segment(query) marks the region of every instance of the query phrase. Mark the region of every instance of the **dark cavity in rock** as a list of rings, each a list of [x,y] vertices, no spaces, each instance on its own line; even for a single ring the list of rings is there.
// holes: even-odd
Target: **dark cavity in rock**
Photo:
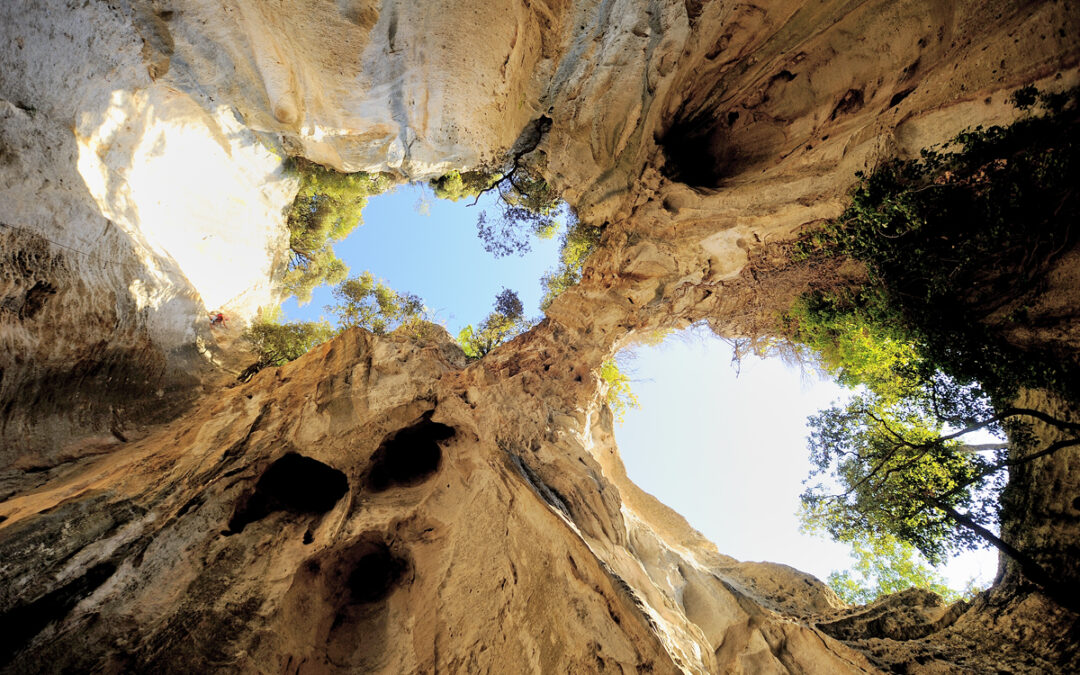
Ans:
[[[834,120],[840,116],[850,114],[855,112],[862,108],[864,104],[864,92],[860,89],[849,89],[841,98],[833,110],[830,116],[830,120]]]
[[[117,565],[112,561],[105,561],[90,568],[81,576],[29,603],[14,607],[0,615],[0,670],[36,635],[51,623],[63,619],[77,603],[88,596],[105,582],[117,570]]]
[[[385,439],[372,456],[371,466],[367,476],[366,485],[372,492],[380,492],[395,486],[408,486],[418,484],[436,472],[440,464],[442,452],[439,443],[454,436],[455,430],[447,425],[430,421],[430,412],[417,423],[396,432]]]
[[[376,543],[370,551],[363,554],[357,561],[348,579],[348,586],[353,603],[364,604],[377,602],[386,597],[399,582],[408,568],[408,562],[402,558],[395,556],[384,543]]]
[[[39,280],[27,291],[20,312],[20,318],[25,319],[30,319],[37,315],[51,296],[56,294],[57,290],[55,286],[45,281]]]
[[[238,507],[229,524],[229,534],[239,533],[249,524],[263,518],[277,510],[300,514],[321,514],[330,510],[348,492],[348,481],[344,473],[314,459],[294,453],[288,453],[270,465],[257,482],[254,493]]]

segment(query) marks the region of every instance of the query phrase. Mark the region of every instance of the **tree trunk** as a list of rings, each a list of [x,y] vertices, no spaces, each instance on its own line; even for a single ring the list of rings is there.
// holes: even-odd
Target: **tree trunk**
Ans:
[[[1063,588],[1051,578],[1045,569],[1032,557],[1009,544],[965,514],[940,501],[934,500],[931,504],[945,513],[958,524],[970,530],[1016,562],[1025,576],[1030,580],[1040,586],[1061,605],[1075,611],[1080,611],[1080,605],[1068,590]]]

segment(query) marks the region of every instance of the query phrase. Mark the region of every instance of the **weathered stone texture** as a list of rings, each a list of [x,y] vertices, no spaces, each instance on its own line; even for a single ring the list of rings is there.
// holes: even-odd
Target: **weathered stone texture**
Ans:
[[[1076,659],[1076,616],[1008,579],[967,608],[908,593],[865,608],[845,609],[820,581],[782,565],[735,562],[625,478],[596,370],[615,349],[655,330],[706,319],[721,333],[736,334],[836,268],[790,274],[771,259],[772,245],[839,211],[855,171],[945,140],[966,126],[1010,120],[1009,92],[1026,83],[1060,88],[1080,82],[1080,6],[1071,2],[847,1],[750,3],[612,0],[497,2],[122,0],[90,3],[28,0],[0,4],[0,536],[0,660],[7,671],[562,672],[969,672],[1066,670]],[[285,260],[284,214],[297,186],[280,165],[287,152],[346,170],[381,170],[412,180],[483,165],[534,145],[538,129],[548,129],[522,160],[542,171],[604,236],[579,285],[556,300],[541,325],[470,366],[453,343],[351,332],[245,385],[228,385],[244,355],[206,324],[205,311],[225,309],[238,327],[276,298],[271,281]],[[1014,534],[1058,559],[1075,548],[1075,455],[1033,467],[1022,488],[1030,516]],[[1069,348],[1076,340],[1068,316],[1044,335],[1016,334]],[[1061,267],[1050,282],[1068,288],[1072,273]]]

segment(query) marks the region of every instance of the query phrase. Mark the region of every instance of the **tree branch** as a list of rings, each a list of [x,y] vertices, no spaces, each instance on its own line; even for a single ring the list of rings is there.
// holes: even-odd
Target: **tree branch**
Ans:
[[[519,168],[515,158],[515,163],[512,169],[507,174],[503,176],[486,188],[478,192],[474,201],[472,204],[468,204],[469,207],[476,205],[482,195],[496,188],[504,182],[510,179]]]
[[[944,513],[956,523],[968,529],[1016,562],[1026,577],[1046,590],[1057,603],[1074,611],[1080,610],[1080,604],[1073,593],[1053,580],[1045,568],[1030,556],[1002,540],[969,516],[961,513],[939,499],[929,499],[929,503]]]

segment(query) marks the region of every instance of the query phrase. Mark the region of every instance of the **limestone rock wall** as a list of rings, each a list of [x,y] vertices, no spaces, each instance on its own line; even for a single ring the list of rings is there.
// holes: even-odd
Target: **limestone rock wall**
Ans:
[[[164,78],[166,67],[154,64],[146,9],[118,3],[27,2],[4,3],[0,10],[0,250],[4,260],[0,281],[0,468],[41,468],[109,446],[144,422],[168,419],[199,393],[198,385],[229,361],[208,326],[207,312],[221,310],[240,323],[275,298],[269,277],[283,262],[287,239],[282,212],[296,190],[296,181],[281,174],[281,150],[246,127],[232,106],[206,96],[181,68],[175,81]],[[160,49],[171,43],[166,32],[159,32]],[[73,440],[97,435],[87,443]]]
[[[0,660],[13,673],[39,669],[365,671],[435,670],[574,672],[867,672],[879,667],[915,672],[990,667],[1031,673],[1073,662],[1075,617],[1028,589],[1002,586],[970,607],[946,608],[914,595],[870,608],[844,609],[820,582],[782,565],[741,563],[724,556],[672,512],[625,479],[595,369],[618,347],[657,329],[701,320],[734,335],[814,282],[771,265],[771,245],[838,211],[854,171],[946,139],[967,125],[1009,120],[1008,94],[1021,83],[1076,84],[1080,8],[1067,2],[781,1],[767,3],[590,1],[412,3],[401,0],[71,3],[28,0],[0,6],[0,251],[4,255],[0,307],[0,625],[7,639]],[[531,145],[541,128],[549,128],[527,156],[605,236],[580,285],[561,296],[542,325],[467,368],[453,344],[350,333],[244,386],[224,387],[233,351],[205,326],[205,311],[222,308],[241,321],[274,298],[271,281],[287,246],[282,213],[296,187],[279,166],[289,152],[347,170],[389,170],[411,180],[488,163]],[[1055,493],[1040,512],[1057,513],[1063,495]],[[996,652],[973,657],[992,636]]]
[[[584,427],[572,416],[550,408],[530,397],[523,411],[499,395],[538,378],[529,370],[477,393],[477,382],[490,376],[481,364],[462,371],[464,356],[450,340],[421,344],[404,337],[383,339],[355,329],[290,365],[261,374],[86,470],[61,477],[42,489],[2,503],[5,640],[3,659],[15,673],[48,663],[51,667],[163,672],[280,670],[292,672],[513,671],[564,672],[715,672],[728,667],[751,673],[791,666],[833,672],[857,672],[870,667],[862,656],[794,618],[807,608],[836,609],[836,597],[816,579],[779,566],[741,564],[718,553],[678,517],[640,492],[623,500],[627,483],[611,442],[609,414]],[[659,514],[669,522],[656,529],[643,519]]]

